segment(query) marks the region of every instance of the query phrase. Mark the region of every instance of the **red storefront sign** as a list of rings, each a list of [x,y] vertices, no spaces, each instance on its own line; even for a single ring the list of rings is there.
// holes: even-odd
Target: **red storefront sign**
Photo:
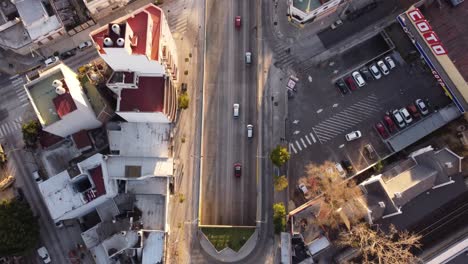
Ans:
[[[443,46],[439,38],[433,30],[432,32],[432,28],[429,23],[422,14],[419,9],[416,8],[407,12],[407,16],[413,21],[416,27],[430,47],[435,55],[446,55],[447,53],[446,49]]]

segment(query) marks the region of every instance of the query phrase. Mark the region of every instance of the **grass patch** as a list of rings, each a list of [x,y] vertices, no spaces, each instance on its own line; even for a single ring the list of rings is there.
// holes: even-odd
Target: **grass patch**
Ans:
[[[218,227],[214,228],[208,227],[202,227],[201,230],[218,251],[220,251],[227,247],[228,247],[237,252],[241,248],[254,232],[255,228],[238,228],[232,227],[234,228],[229,227],[223,228]]]

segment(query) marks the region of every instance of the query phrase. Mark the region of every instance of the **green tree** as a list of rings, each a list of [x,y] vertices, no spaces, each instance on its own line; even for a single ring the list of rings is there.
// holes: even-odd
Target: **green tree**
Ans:
[[[32,120],[22,125],[23,141],[24,141],[27,147],[33,147],[35,146],[38,139],[39,132],[41,131],[41,126],[38,120]]]
[[[283,231],[285,230],[286,224],[286,220],[285,215],[286,217],[286,212],[285,207],[283,203],[277,203],[273,205],[273,219],[275,231],[276,234],[278,234]]]
[[[287,149],[284,147],[280,145],[279,145],[271,152],[270,157],[270,158],[274,165],[275,165],[278,167],[282,166],[285,163],[289,160],[290,156],[290,155]]]
[[[274,187],[276,191],[281,191],[288,187],[288,181],[285,175],[280,176],[276,176],[275,174],[274,179]]]
[[[189,105],[189,97],[187,93],[185,92],[181,94],[178,99],[178,104],[180,109],[187,109]]]
[[[22,255],[33,249],[37,246],[39,239],[39,227],[37,219],[26,203],[15,200],[3,201],[0,204],[0,256]]]

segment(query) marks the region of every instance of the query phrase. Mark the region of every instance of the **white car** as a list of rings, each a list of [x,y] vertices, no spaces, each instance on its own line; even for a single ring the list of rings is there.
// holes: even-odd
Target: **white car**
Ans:
[[[361,137],[362,135],[362,133],[358,130],[359,131],[354,131],[345,135],[346,140],[348,141],[352,141]]]
[[[252,56],[251,52],[246,52],[245,54],[245,58],[246,64],[251,64],[252,62]]]
[[[253,136],[253,125],[249,124],[247,126],[247,136],[248,138],[252,138]]]
[[[335,163],[336,170],[337,170],[340,176],[340,177],[345,178],[347,173],[346,172],[343,168],[341,164],[337,162],[338,163]]]
[[[55,56],[53,56],[48,58],[44,61],[44,63],[47,67],[48,66],[55,63],[59,61],[59,57]]]
[[[401,114],[398,110],[394,110],[392,113],[392,114],[394,118],[394,119],[400,128],[406,127],[405,126],[406,124]]]
[[[385,64],[382,60],[381,60],[377,62],[378,67],[379,67],[381,72],[385,75],[388,75],[389,74],[389,70]]]
[[[369,66],[369,70],[373,76],[376,80],[380,79],[382,77],[381,73],[375,63],[374,63]]]
[[[32,174],[34,179],[36,182],[38,184],[43,182],[42,178],[40,176],[38,171],[34,171]]]
[[[395,68],[396,66],[395,61],[394,63],[393,59],[389,56],[385,57],[384,59],[386,63],[390,69],[390,70]]]
[[[358,71],[356,71],[352,73],[352,75],[354,79],[358,85],[360,87],[364,86],[366,83],[361,75]]]
[[[78,49],[81,50],[85,49],[92,46],[92,42],[90,41],[86,41],[84,42],[83,42],[78,45]]]
[[[46,248],[44,247],[42,247],[37,250],[38,254],[41,258],[43,262],[44,263],[49,264],[47,263],[51,263],[51,260],[48,252]]]
[[[234,104],[233,105],[233,115],[235,118],[239,117],[239,111],[240,105],[236,103]]]
[[[430,112],[429,111],[427,107],[422,99],[417,99],[415,102],[416,105],[420,111],[422,115],[426,115]]]
[[[399,110],[403,118],[407,124],[410,124],[413,120],[410,114],[406,108],[402,108]]]
[[[302,183],[298,185],[299,190],[301,190],[301,191],[305,196],[308,192],[308,190],[306,186],[304,186],[306,185]]]

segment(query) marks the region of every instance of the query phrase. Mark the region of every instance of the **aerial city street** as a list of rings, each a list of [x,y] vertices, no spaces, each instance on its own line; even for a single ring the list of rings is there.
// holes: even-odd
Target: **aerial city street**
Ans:
[[[241,264],[358,263],[468,263],[468,161],[468,72],[467,33],[468,3],[459,0],[21,0],[0,0],[0,263],[114,264],[236,263]]]

